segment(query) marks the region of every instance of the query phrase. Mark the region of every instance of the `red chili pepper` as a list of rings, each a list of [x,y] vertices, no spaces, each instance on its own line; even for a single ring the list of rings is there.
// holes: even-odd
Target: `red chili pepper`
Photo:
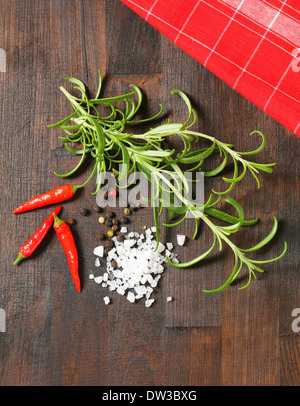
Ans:
[[[44,221],[42,224],[36,231],[22,246],[19,250],[19,253],[17,258],[14,263],[14,265],[16,265],[22,261],[23,259],[27,258],[32,254],[42,241],[52,225],[54,220],[53,215],[54,212],[57,215],[60,211],[62,206],[58,206]]]
[[[65,184],[50,191],[35,197],[22,204],[16,208],[13,212],[15,214],[21,213],[48,205],[52,204],[56,204],[62,201],[64,201],[72,197],[75,193],[79,186],[73,186],[69,184]]]
[[[55,213],[53,214],[54,220],[54,228],[57,235],[60,241],[67,258],[68,263],[70,270],[71,275],[73,279],[76,288],[79,292],[81,291],[80,280],[78,270],[78,255],[76,245],[72,234],[70,228],[65,221],[61,220]]]

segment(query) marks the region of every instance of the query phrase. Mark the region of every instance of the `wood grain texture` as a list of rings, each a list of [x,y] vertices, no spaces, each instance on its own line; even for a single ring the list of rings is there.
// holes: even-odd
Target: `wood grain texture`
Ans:
[[[87,385],[196,386],[233,385],[300,386],[300,335],[292,330],[292,309],[300,307],[299,296],[299,203],[299,139],[192,59],[117,0],[39,0],[17,1],[0,0],[0,47],[6,52],[6,72],[0,72],[0,165],[1,208],[0,215],[1,245],[0,306],[6,313],[6,332],[0,332],[0,386],[52,385],[65,386]],[[206,296],[201,290],[219,286],[230,274],[233,258],[227,250],[188,270],[167,268],[155,293],[156,303],[148,309],[141,303],[130,304],[122,295],[111,295],[112,303],[107,307],[102,300],[108,291],[89,280],[89,272],[99,272],[94,265],[93,249],[98,243],[96,235],[99,231],[98,215],[91,210],[95,202],[93,181],[73,199],[63,205],[61,216],[65,219],[71,216],[77,221],[72,228],[78,247],[83,290],[79,295],[71,281],[64,255],[53,232],[49,232],[45,240],[31,259],[16,267],[12,265],[20,246],[35,230],[51,210],[47,208],[14,216],[11,211],[20,203],[35,195],[59,185],[61,181],[52,171],[65,172],[73,168],[76,159],[63,149],[57,129],[47,129],[46,125],[71,113],[70,107],[58,88],[62,85],[71,90],[64,79],[67,75],[83,79],[91,93],[96,91],[99,67],[104,77],[104,93],[108,96],[127,91],[131,83],[139,84],[146,97],[141,110],[148,115],[156,113],[159,103],[163,103],[172,119],[185,120],[186,109],[181,100],[169,93],[175,87],[190,95],[199,117],[198,130],[235,145],[237,150],[255,149],[258,140],[248,134],[257,128],[267,136],[266,148],[256,159],[260,162],[277,162],[273,175],[262,173],[260,190],[249,175],[234,189],[233,196],[244,206],[247,218],[260,217],[258,225],[242,231],[232,239],[241,246],[252,245],[270,230],[274,214],[279,220],[279,234],[261,256],[277,256],[286,240],[289,248],[283,260],[265,267],[266,271],[247,290],[239,291],[240,280],[221,295]],[[193,225],[189,219],[177,229],[188,236],[187,249],[178,249],[181,261],[187,260],[199,254],[211,242],[211,234],[201,226],[199,238],[192,242]],[[143,224],[153,225],[151,209],[144,208],[130,216],[129,230],[139,230]],[[162,227],[161,240],[176,242],[176,232]],[[91,169],[91,162],[87,162],[82,171],[71,182],[83,182]],[[206,181],[206,192],[212,187],[220,189],[225,186],[218,178]],[[79,207],[89,208],[89,215],[85,217],[79,215]],[[175,299],[168,304],[165,299],[172,295]],[[175,137],[171,143],[180,146]]]

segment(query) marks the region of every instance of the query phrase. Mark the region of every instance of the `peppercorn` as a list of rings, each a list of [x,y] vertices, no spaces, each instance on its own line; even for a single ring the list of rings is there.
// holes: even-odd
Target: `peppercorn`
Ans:
[[[104,234],[100,233],[99,234],[98,232],[97,237],[99,240],[103,240],[105,238]]]
[[[110,219],[106,219],[104,224],[108,227],[111,227],[112,225],[112,221]]]
[[[111,249],[107,247],[107,248],[104,249],[104,255],[108,255],[108,254],[110,250]]]
[[[115,231],[114,232],[118,230],[118,226],[117,225],[113,225],[111,229],[113,230],[111,231]]]
[[[123,216],[119,217],[119,219],[120,223],[124,224],[127,223],[128,219],[124,216]]]
[[[101,212],[101,208],[96,204],[93,206],[93,210],[98,213]]]
[[[118,267],[117,266],[117,262],[114,260],[111,261],[111,266],[114,268]]]
[[[114,233],[115,232],[111,229],[107,231],[107,236],[109,237],[113,237]]]
[[[113,244],[112,240],[106,240],[105,245],[105,247],[109,248],[113,246]]]
[[[141,203],[137,203],[136,207],[137,209],[141,208]]]
[[[112,218],[114,216],[113,212],[112,212],[109,210],[107,210],[106,213],[106,217],[108,218]]]
[[[105,223],[105,219],[102,215],[99,219],[99,221],[102,225],[103,224]]]
[[[116,197],[117,195],[117,191],[113,189],[112,188],[109,192],[109,195],[112,197]]]
[[[147,228],[146,225],[143,225],[141,228],[144,230]]]
[[[124,214],[129,215],[131,214],[129,213],[131,213],[129,208],[125,208],[124,210]]]
[[[75,220],[72,218],[68,218],[67,223],[70,225],[74,225],[75,224]]]
[[[112,224],[114,225],[118,225],[119,221],[117,218],[115,218],[112,220]]]
[[[86,216],[88,214],[88,210],[85,208],[80,208],[79,212],[81,215]]]
[[[117,237],[117,241],[122,242],[123,242],[125,238],[123,234],[118,234]]]

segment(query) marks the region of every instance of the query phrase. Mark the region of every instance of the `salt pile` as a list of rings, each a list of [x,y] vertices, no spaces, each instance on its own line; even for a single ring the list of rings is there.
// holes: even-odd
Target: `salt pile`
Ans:
[[[107,258],[106,271],[102,276],[96,276],[90,275],[90,278],[103,287],[107,287],[110,291],[114,291],[125,296],[132,303],[140,299],[144,298],[146,307],[152,306],[154,300],[151,296],[160,279],[164,269],[163,265],[166,261],[165,257],[167,256],[173,261],[178,263],[177,254],[170,251],[173,249],[173,244],[167,242],[166,246],[160,242],[155,252],[156,241],[153,237],[153,232],[155,232],[155,227],[145,229],[145,234],[140,234],[136,232],[130,232],[125,235],[124,241],[118,241],[116,237],[111,237],[114,244],[112,249],[108,252]],[[106,304],[110,303],[107,299]]]

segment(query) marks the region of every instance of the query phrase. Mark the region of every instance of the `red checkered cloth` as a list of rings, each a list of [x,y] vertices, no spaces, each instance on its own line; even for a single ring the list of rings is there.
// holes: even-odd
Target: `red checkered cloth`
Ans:
[[[237,91],[291,131],[300,137],[300,1],[291,0],[136,0],[120,0],[183,50]]]

